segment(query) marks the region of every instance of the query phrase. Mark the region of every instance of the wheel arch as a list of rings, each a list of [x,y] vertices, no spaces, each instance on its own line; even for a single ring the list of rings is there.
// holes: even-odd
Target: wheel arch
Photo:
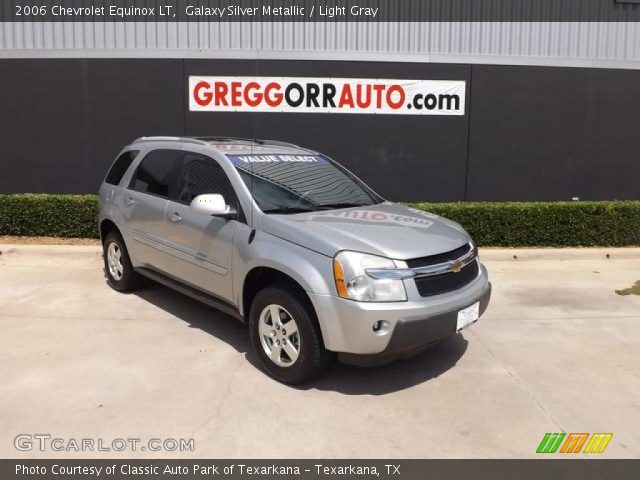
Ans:
[[[103,243],[107,235],[112,232],[117,232],[121,237],[122,235],[117,225],[109,218],[104,218],[100,223],[100,235],[101,243]]]
[[[249,271],[245,277],[242,290],[242,313],[247,319],[253,301],[258,292],[269,286],[279,284],[284,284],[291,288],[294,292],[300,295],[300,298],[306,305],[317,319],[315,308],[304,286],[299,280],[277,268],[269,266],[256,266]]]

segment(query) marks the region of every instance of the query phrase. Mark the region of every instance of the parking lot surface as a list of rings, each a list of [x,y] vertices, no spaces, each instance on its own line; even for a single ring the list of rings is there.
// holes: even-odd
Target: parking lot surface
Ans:
[[[633,284],[640,279],[640,249],[480,250],[493,284],[493,298],[486,315],[476,324],[445,343],[413,359],[377,368],[366,369],[334,363],[326,375],[311,384],[295,387],[279,384],[262,373],[250,348],[247,330],[240,322],[159,285],[151,284],[133,294],[118,294],[106,285],[98,246],[0,245],[0,426],[0,458],[178,457],[235,458],[530,458],[546,432],[613,432],[605,457],[636,458],[640,456],[640,294]],[[66,440],[103,439],[107,446],[116,438],[194,439],[194,451],[39,451],[18,451],[13,440],[19,434],[46,434]]]

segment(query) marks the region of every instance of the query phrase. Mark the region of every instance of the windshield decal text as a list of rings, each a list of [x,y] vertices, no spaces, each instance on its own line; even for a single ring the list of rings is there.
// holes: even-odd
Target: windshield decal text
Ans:
[[[299,163],[322,164],[328,163],[328,161],[321,156],[307,155],[267,154],[262,155],[228,155],[229,160],[235,165],[243,165],[255,163]]]

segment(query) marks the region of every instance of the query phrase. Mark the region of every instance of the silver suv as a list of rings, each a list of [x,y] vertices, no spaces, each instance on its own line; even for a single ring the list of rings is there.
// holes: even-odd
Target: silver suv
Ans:
[[[336,351],[343,361],[359,364],[381,363],[415,354],[447,338],[476,321],[488,306],[491,290],[486,269],[479,262],[477,249],[466,231],[458,224],[432,214],[384,200],[347,170],[323,154],[285,142],[218,137],[193,138],[142,137],[120,152],[100,188],[100,229],[103,246],[105,271],[110,286],[119,291],[129,291],[138,287],[145,276],[225,312],[248,324],[251,341],[262,366],[273,377],[285,383],[303,383],[323,372]]]

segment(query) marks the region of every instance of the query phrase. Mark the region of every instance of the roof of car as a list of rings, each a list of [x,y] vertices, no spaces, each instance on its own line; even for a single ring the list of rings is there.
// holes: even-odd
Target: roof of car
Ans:
[[[242,154],[293,154],[315,154],[316,152],[294,144],[280,141],[222,136],[190,137],[176,137],[155,136],[151,137],[140,137],[132,143],[149,142],[162,142],[173,141],[181,143],[194,143],[200,145],[207,145],[225,154],[237,155]]]

